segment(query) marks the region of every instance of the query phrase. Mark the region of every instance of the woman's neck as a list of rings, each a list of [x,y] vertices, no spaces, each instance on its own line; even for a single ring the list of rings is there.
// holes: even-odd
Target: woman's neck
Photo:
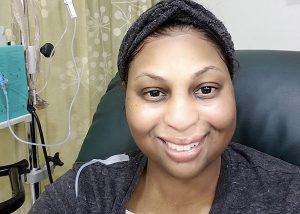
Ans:
[[[200,173],[201,174],[189,179],[180,179],[167,174],[162,170],[160,170],[149,161],[147,166],[132,196],[127,208],[138,213],[147,213],[147,211],[151,211],[151,213],[193,213],[208,213],[212,205],[214,198],[220,172],[221,164],[221,159],[219,158]],[[201,210],[204,212],[199,212]]]

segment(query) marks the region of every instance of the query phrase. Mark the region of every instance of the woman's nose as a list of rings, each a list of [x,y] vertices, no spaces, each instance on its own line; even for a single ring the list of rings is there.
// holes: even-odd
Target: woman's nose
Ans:
[[[182,98],[178,98],[170,99],[168,102],[166,106],[164,118],[166,125],[176,130],[177,131],[183,131],[187,130],[192,127],[198,122],[199,118],[199,112],[198,105],[194,99],[187,97],[183,98],[181,97]]]

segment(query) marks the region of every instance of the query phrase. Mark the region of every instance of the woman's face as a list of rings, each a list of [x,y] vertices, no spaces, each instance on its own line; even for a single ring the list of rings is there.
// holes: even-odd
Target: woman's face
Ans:
[[[230,141],[235,128],[236,113],[234,93],[231,79],[227,68],[214,45],[203,38],[201,33],[193,31],[187,32],[173,32],[168,36],[153,38],[145,44],[131,64],[126,87],[126,113],[128,122],[133,138],[140,149],[148,158],[148,164],[157,171],[168,174],[177,178],[189,178],[200,175],[205,170],[216,165],[220,161],[220,157]]]

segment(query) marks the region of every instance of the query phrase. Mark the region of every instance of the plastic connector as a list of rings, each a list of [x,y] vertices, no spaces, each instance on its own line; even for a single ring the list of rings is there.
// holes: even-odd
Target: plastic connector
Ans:
[[[6,84],[8,83],[8,79],[6,78],[5,77],[1,71],[0,74],[0,86],[2,90],[5,90],[6,88]]]
[[[37,72],[36,71],[37,67],[36,68],[37,58],[36,50],[35,46],[28,46],[28,72],[29,74],[33,74]]]
[[[68,10],[71,17],[72,18],[76,18],[77,16],[74,5],[73,6],[73,1],[71,0],[64,0],[64,2],[66,5]]]

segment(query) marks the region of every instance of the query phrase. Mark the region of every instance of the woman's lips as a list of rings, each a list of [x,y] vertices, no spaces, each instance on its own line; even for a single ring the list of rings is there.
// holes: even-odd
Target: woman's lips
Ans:
[[[175,143],[169,140],[167,140],[163,138],[159,138],[163,143],[166,154],[173,160],[176,162],[186,162],[191,161],[197,157],[200,153],[202,150],[204,142],[205,143],[207,136],[207,134],[202,137],[196,139],[198,140],[187,142],[188,141],[183,141],[177,142]]]

